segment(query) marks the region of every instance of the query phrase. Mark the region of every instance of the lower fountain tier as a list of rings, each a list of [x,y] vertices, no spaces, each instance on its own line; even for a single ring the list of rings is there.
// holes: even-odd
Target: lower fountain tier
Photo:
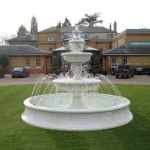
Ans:
[[[58,92],[79,92],[81,93],[84,92],[82,93],[87,92],[97,92],[98,90],[99,85],[101,81],[101,80],[89,78],[78,80],[67,78],[69,79],[64,78],[66,79],[59,79],[53,80],[54,85],[55,84],[57,91]]]
[[[81,131],[100,130],[112,128],[124,125],[131,121],[133,117],[129,109],[129,104],[130,104],[129,100],[123,97],[104,94],[85,94],[82,96],[82,100],[85,107],[83,108],[75,108],[71,107],[72,103],[72,95],[70,94],[63,93],[59,93],[57,94],[53,94],[37,96],[28,98],[24,102],[25,107],[25,111],[22,115],[22,120],[31,125],[42,128],[49,129],[61,130],[72,131]]]

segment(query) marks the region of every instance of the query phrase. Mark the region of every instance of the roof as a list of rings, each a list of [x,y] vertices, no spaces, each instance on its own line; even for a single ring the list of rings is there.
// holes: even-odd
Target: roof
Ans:
[[[103,55],[107,55],[116,54],[126,54],[127,53],[127,49],[124,47],[118,47],[120,48],[116,48],[108,49],[103,51]]]
[[[116,55],[127,54],[127,55],[134,54],[132,55],[137,54],[135,55],[139,54],[141,55],[144,54],[144,55],[147,54],[149,55],[150,53],[150,42],[146,41],[141,41],[139,42],[128,42],[126,46],[124,46],[116,48],[108,49],[104,51],[103,52],[104,55]]]
[[[127,44],[128,47],[149,47],[150,49],[150,41],[129,41]]]
[[[79,28],[81,32],[81,35],[85,38],[83,39],[90,40],[96,40],[96,42],[103,43],[110,43],[112,40],[113,35],[113,31],[104,27],[98,26],[91,27],[85,26],[79,26]],[[66,41],[71,37],[72,33],[73,29],[74,31],[74,26],[69,26],[67,27],[63,27],[59,28],[57,27],[53,27],[46,29],[42,31],[41,32],[41,33],[45,32],[49,33],[50,32],[60,32],[61,36],[59,37],[61,38],[55,39],[57,41],[48,41],[52,43],[55,42],[63,42],[64,40]]]
[[[144,35],[149,34],[150,34],[150,29],[127,29],[123,31],[124,32],[119,33],[112,38],[114,39],[119,38],[121,36],[125,34],[146,34]]]
[[[64,51],[68,49],[66,48],[64,46],[59,48],[52,50],[56,52],[57,51]],[[98,51],[99,50],[91,47],[88,47],[84,50],[94,51]]]
[[[39,32],[53,32],[60,31],[60,29],[58,27],[54,26],[52,27],[50,27],[45,29]]]
[[[31,36],[33,35],[28,34],[30,35],[22,36],[18,36],[11,39],[7,40],[8,42],[15,41],[19,42],[20,41],[25,41],[29,42],[33,41],[31,42],[37,41]]]
[[[147,28],[143,29],[126,29],[125,31],[129,34],[150,34],[150,29],[145,29]]]
[[[86,32],[91,33],[89,32],[96,33],[100,33],[113,32],[111,33],[115,32],[102,26],[95,26],[91,27],[87,26],[79,26],[79,30],[80,28],[81,32],[85,32],[88,33]],[[39,32],[58,32],[59,31],[64,33],[71,32],[72,32],[72,31],[74,28],[74,26],[70,26],[66,27],[62,27],[60,28],[56,27],[52,27],[45,29]]]
[[[0,46],[0,54],[4,54],[9,56],[14,55],[48,55],[49,53],[49,51],[43,50],[40,49],[29,45],[7,45],[3,46]]]
[[[102,43],[108,43],[112,42],[112,39],[110,38],[105,39],[101,39],[97,38],[96,41]]]
[[[141,54],[139,55],[145,54],[143,55],[147,54],[150,54],[150,47],[148,48],[144,47],[146,48],[142,48],[138,47],[140,48],[131,47],[133,48],[129,47],[131,48],[127,47],[120,47],[118,48],[108,49],[104,51],[103,50],[103,55],[125,55],[126,54],[127,55],[134,54],[132,55],[136,54],[134,55]]]

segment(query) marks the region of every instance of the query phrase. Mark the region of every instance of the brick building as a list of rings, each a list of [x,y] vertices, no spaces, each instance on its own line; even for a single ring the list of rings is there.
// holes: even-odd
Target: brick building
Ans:
[[[51,71],[50,56],[50,55],[49,51],[44,50],[37,47],[38,31],[38,25],[35,17],[32,17],[31,22],[31,30],[29,31],[24,27],[26,26],[21,25],[18,30],[17,35],[16,37],[12,38],[7,40],[8,45],[6,45],[0,46],[0,55],[4,55],[8,56],[9,62],[7,69],[8,74],[14,67],[26,67],[31,74],[42,73],[47,73]]]
[[[37,48],[27,45],[9,45],[7,46],[0,46],[0,55],[3,55],[8,56],[9,61],[9,65],[7,67],[7,73],[10,73],[13,68],[16,67],[26,67],[28,69],[29,73],[35,74],[36,73],[48,73],[50,69],[49,66],[50,66],[49,53],[48,51]]]
[[[63,53],[61,52],[66,51],[69,49],[66,49],[68,40],[71,36],[74,29],[74,26],[72,26],[69,24],[70,25],[66,25],[51,27],[46,29],[39,32],[38,33],[38,40],[37,44],[40,49],[42,49],[49,50],[50,54],[50,60],[53,60],[51,64],[52,64],[51,67],[54,71],[54,65],[56,69],[56,65],[58,61],[59,63],[59,67],[57,68],[61,68],[60,63],[61,65],[61,58],[56,59],[56,55],[57,57],[61,57],[62,56],[58,53]],[[79,26],[79,28],[81,32],[84,39],[86,40],[87,46],[88,47],[98,50],[97,53],[96,51],[91,51],[92,52],[95,58],[93,58],[93,61],[96,60],[96,62],[92,62],[92,64],[98,63],[99,64],[99,68],[101,68],[102,65],[101,56],[100,56],[102,52],[103,51],[112,47],[112,39],[117,33],[117,25],[118,24],[114,23],[114,30],[111,29],[111,26],[109,29],[102,26]],[[99,56],[99,61],[97,61],[97,57]],[[54,62],[54,60],[57,60],[57,62]],[[64,48],[65,46],[65,50],[62,50]],[[96,52],[97,54],[96,56],[95,53]],[[59,48],[59,52],[58,50]]]
[[[106,28],[102,26],[84,26],[82,25],[79,27],[82,33],[82,35],[85,39],[87,43],[87,46],[97,49],[102,57],[102,62],[100,59],[99,64],[105,71],[110,72],[112,67],[116,65],[125,63],[137,67],[139,66],[144,67],[150,67],[150,61],[149,63],[150,57],[150,29],[128,29],[118,34],[117,33],[117,24],[118,23],[114,22],[113,27]],[[18,32],[16,37],[8,40],[7,41],[9,44],[15,47],[29,45],[32,51],[33,47],[37,47],[42,55],[37,56],[43,57],[42,51],[47,51],[46,53],[47,61],[44,61],[47,67],[47,71],[43,71],[45,74],[49,70],[51,73],[52,69],[53,52],[57,49],[65,47],[67,42],[71,35],[72,31],[75,28],[70,23],[66,22],[57,25],[53,27],[48,28],[38,32],[38,27],[37,22],[34,16],[31,21],[31,31],[27,31],[27,30],[23,25],[19,27]],[[29,55],[33,56],[32,52],[36,58],[36,54],[33,50]],[[20,55],[22,62],[27,58]],[[15,66],[15,62],[10,60],[12,66]],[[35,72],[34,69],[30,69],[31,72]],[[0,47],[1,52],[2,47]],[[16,52],[16,56],[17,54],[19,52]]]
[[[67,40],[71,35],[72,31],[75,28],[72,26],[64,26],[60,27],[56,26],[55,27],[51,27],[47,29],[38,32],[38,43],[37,43],[39,48],[48,50],[52,51],[52,50],[60,47],[64,45]],[[81,30],[82,34],[82,36],[86,39],[87,43],[88,46],[101,50],[107,49],[113,47],[111,46],[112,42],[112,38],[116,35],[116,31],[113,30],[109,28],[110,29],[100,26],[91,26],[93,27],[85,26],[80,26],[79,29]]]
[[[112,49],[107,49],[107,50],[103,52],[103,65],[104,69],[110,72],[112,67],[116,65],[125,64],[131,65],[131,66],[135,67],[150,68],[150,29],[128,29],[123,32],[119,34],[112,39]]]

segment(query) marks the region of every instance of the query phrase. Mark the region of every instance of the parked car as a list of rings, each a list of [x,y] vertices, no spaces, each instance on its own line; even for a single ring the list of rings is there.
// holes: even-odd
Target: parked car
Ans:
[[[26,68],[22,67],[17,67],[13,69],[11,73],[13,79],[14,78],[20,78],[18,77],[23,78],[30,76],[29,75]]]
[[[111,74],[114,75],[115,75],[116,70],[118,69],[118,65],[112,65],[111,70]]]
[[[138,75],[144,75],[145,73],[144,68],[140,67],[136,68],[135,69],[135,74]]]
[[[138,67],[136,68],[135,69],[135,74],[138,75],[150,75],[150,68],[148,68],[144,67],[146,68]]]
[[[148,76],[149,75],[150,77],[150,68],[146,70],[148,71],[146,72]]]
[[[116,78],[125,79],[130,78],[134,76],[134,70],[131,66],[127,65],[118,65],[118,67],[115,71],[114,73],[116,77]]]

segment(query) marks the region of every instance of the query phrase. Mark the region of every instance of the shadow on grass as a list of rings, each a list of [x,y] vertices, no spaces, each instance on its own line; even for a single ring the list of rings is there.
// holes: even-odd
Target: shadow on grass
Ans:
[[[89,142],[88,144],[92,145],[93,149],[96,150],[102,149],[103,150],[144,150],[150,150],[150,142],[149,144],[150,136],[150,121],[146,119],[142,116],[138,114],[134,114],[134,120],[130,123],[129,124],[118,128],[102,131],[89,132],[81,133],[87,140]]]
[[[137,113],[135,113],[134,116],[134,120],[129,124],[119,128],[101,131],[83,132],[74,132],[50,131],[46,130],[46,133],[55,141],[56,147],[57,150],[102,150],[142,150],[150,150],[150,142],[149,144],[150,136],[150,121],[147,120]]]
[[[47,134],[51,134],[50,135],[53,139],[55,142],[57,150],[90,150],[90,145],[89,147],[88,141],[86,141],[84,137],[80,136],[81,132],[73,132],[57,131],[47,131]]]
[[[150,142],[149,144],[150,138],[150,121],[146,119],[141,115],[139,113],[135,113],[134,115],[134,119],[132,123],[131,123],[127,126],[121,127],[117,129],[114,130],[113,133],[115,135],[120,139],[120,141],[123,145],[126,150],[150,150]]]

